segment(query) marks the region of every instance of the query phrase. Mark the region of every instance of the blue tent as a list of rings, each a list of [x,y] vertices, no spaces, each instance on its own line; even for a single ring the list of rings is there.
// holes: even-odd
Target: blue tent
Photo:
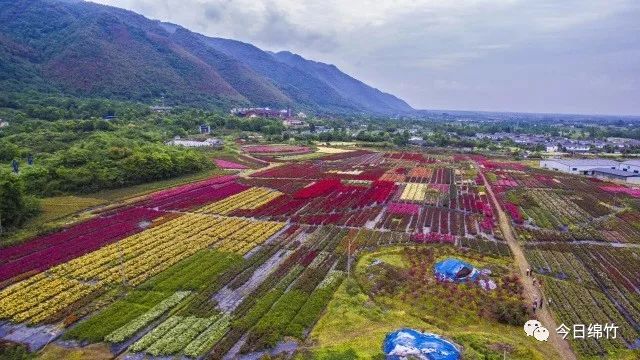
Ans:
[[[456,345],[434,334],[420,332],[412,329],[404,328],[388,334],[385,339],[383,345],[383,352],[388,360],[418,359],[431,360],[457,360],[461,359],[461,354]]]
[[[475,281],[481,273],[471,265],[459,259],[453,258],[449,258],[434,264],[434,270],[435,274],[438,279],[442,280],[458,282]]]

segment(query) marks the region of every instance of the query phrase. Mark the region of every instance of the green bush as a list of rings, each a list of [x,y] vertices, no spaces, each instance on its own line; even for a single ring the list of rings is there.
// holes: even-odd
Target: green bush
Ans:
[[[27,347],[24,345],[2,340],[0,340],[0,359],[13,360],[27,360],[34,359],[35,355],[29,352]]]
[[[23,181],[16,175],[7,171],[0,170],[0,234],[6,229],[10,229],[18,227],[24,223],[28,219],[38,213],[39,210],[37,200],[31,196],[26,195]]]

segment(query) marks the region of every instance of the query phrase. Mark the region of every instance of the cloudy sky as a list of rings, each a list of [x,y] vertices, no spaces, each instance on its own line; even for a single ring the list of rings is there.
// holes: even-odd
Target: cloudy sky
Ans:
[[[415,108],[577,113],[640,114],[640,0],[630,0],[347,0],[302,1],[290,0],[93,0],[97,2],[133,10],[151,18],[172,22],[206,35],[231,38],[252,43],[266,50],[289,50],[308,58],[334,64],[347,73],[378,88],[403,98]]]

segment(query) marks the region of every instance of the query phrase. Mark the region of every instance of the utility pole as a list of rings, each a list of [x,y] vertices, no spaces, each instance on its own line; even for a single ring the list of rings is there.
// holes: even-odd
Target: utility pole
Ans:
[[[348,248],[348,253],[347,266],[348,280],[350,277],[351,257],[351,237],[349,237]]]

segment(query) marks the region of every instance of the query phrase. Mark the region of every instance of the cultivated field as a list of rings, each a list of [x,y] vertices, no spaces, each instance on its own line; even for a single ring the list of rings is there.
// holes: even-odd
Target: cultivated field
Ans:
[[[355,150],[347,152],[324,147],[321,156],[311,159],[285,160],[273,158],[277,155],[307,154],[311,148],[277,145],[273,146],[244,146],[244,151],[278,164],[245,172],[250,167],[220,162],[243,170],[234,175],[218,175],[185,185],[172,187],[112,206],[65,228],[0,250],[0,338],[26,344],[41,357],[148,359],[226,359],[289,356],[300,359],[326,359],[381,358],[384,335],[405,326],[438,334],[458,344],[465,359],[532,359],[580,358],[637,359],[640,334],[640,197],[630,189],[614,184],[532,168],[522,164],[477,156]],[[563,324],[616,323],[618,337],[561,340],[555,333],[549,342],[538,342],[521,331],[525,320],[539,317],[550,328]],[[459,284],[436,278],[434,264],[449,258],[463,260],[482,272],[481,279]],[[60,201],[78,203],[77,210],[104,202],[60,197]],[[534,313],[532,299],[545,299],[545,308]],[[535,282],[521,271],[531,267]]]

